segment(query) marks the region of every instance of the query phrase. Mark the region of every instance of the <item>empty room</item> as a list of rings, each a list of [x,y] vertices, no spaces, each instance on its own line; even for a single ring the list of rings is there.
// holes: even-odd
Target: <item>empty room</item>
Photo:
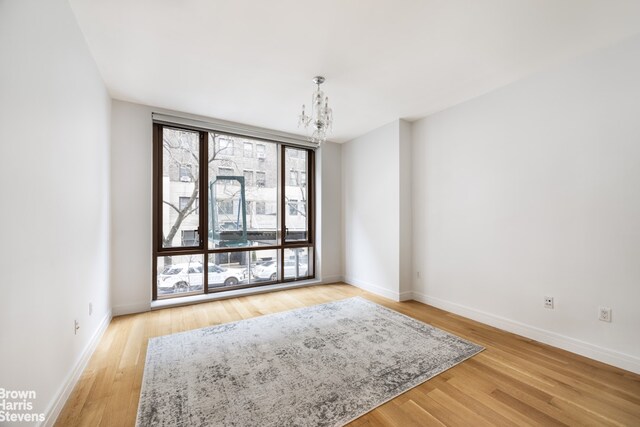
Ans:
[[[237,427],[386,426],[640,426],[640,1],[631,0],[169,0],[0,0],[0,221],[4,238],[0,259],[0,426],[231,426]]]

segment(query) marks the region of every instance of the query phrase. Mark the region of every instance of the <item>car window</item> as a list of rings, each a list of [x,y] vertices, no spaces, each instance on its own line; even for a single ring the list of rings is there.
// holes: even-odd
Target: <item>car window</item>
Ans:
[[[167,275],[175,275],[180,273],[182,269],[181,267],[169,266],[167,266],[163,272],[162,274]]]
[[[202,272],[202,268],[198,266],[199,267],[190,267],[188,271],[190,273],[188,274],[193,274]]]

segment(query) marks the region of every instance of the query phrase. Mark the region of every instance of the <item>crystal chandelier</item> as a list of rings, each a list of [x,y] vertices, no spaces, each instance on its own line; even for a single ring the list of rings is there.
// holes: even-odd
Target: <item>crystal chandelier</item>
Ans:
[[[319,145],[326,141],[328,132],[332,129],[332,111],[328,103],[328,99],[320,88],[320,86],[326,79],[320,75],[313,78],[313,83],[318,86],[312,96],[310,116],[305,113],[305,105],[302,106],[302,112],[299,118],[298,127],[303,126],[308,130],[313,129],[313,132],[309,138],[310,141]]]

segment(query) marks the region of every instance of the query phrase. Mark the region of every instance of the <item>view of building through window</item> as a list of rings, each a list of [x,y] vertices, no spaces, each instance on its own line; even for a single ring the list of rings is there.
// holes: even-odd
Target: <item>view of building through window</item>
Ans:
[[[307,171],[308,167],[308,151],[301,149],[285,147],[285,170],[289,171],[289,179],[288,184],[285,188],[285,198],[288,207],[285,219],[285,240],[290,241],[302,241],[307,240],[308,236],[307,205],[308,187],[306,181],[306,174],[304,181],[300,180],[299,176]]]
[[[162,199],[162,248],[186,246],[196,246],[195,241],[200,239],[182,239],[183,231],[197,231],[199,222],[199,212],[195,202],[199,195],[199,134],[196,132],[170,129],[166,129],[163,136],[162,165],[162,186],[163,190]]]
[[[162,127],[161,222],[162,239],[159,247],[172,255],[157,256],[157,296],[161,297],[181,293],[203,292],[202,277],[208,268],[207,284],[211,292],[218,288],[309,277],[313,275],[309,263],[311,248],[283,248],[288,242],[308,242],[309,222],[307,209],[309,156],[307,150],[282,146],[277,143],[258,141],[245,137]],[[202,255],[182,256],[173,253],[189,247],[201,247],[209,266],[203,268]],[[171,287],[160,283],[171,272],[179,272],[184,282]],[[207,159],[200,159],[200,146],[203,135]],[[184,269],[170,269],[175,260],[190,267]],[[207,200],[204,211],[200,209],[200,200]],[[284,166],[280,159],[284,150]],[[199,191],[206,191],[204,198]],[[207,170],[200,171],[204,164]],[[285,183],[279,182],[280,175]]]

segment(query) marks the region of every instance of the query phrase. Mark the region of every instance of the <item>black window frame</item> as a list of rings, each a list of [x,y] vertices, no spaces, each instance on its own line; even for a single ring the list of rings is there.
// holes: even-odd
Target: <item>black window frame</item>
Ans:
[[[202,255],[203,284],[202,289],[195,294],[211,294],[232,289],[251,288],[289,282],[314,279],[316,275],[315,208],[316,199],[315,182],[315,153],[312,149],[263,138],[195,128],[178,125],[170,125],[153,122],[153,231],[152,254],[153,258],[152,277],[152,300],[193,295],[194,291],[158,297],[157,286],[158,258],[185,255]],[[276,233],[277,237],[275,244],[260,246],[209,248],[207,236],[208,232],[207,214],[209,204],[207,186],[208,178],[207,151],[210,132],[220,135],[250,139],[255,146],[262,145],[266,147],[267,142],[276,144],[278,178],[277,186],[279,219]],[[163,210],[162,191],[163,181],[162,156],[163,132],[165,128],[199,133],[199,191],[196,209],[199,215],[198,245],[194,246],[162,247],[162,220]],[[208,287],[208,273],[209,254],[232,254],[236,252],[250,252],[276,249],[278,278],[274,281],[270,280],[258,283],[249,283],[228,287]],[[284,194],[288,181],[285,169],[285,152],[287,147],[308,151],[306,172],[308,189],[307,204],[307,238],[303,240],[287,240],[286,225],[285,221],[287,208]],[[284,272],[286,249],[307,248],[309,256],[306,276],[286,279]],[[254,183],[259,187],[258,174],[264,174],[265,185],[268,177],[265,171],[254,171]],[[230,140],[231,151],[235,151],[234,141]]]

